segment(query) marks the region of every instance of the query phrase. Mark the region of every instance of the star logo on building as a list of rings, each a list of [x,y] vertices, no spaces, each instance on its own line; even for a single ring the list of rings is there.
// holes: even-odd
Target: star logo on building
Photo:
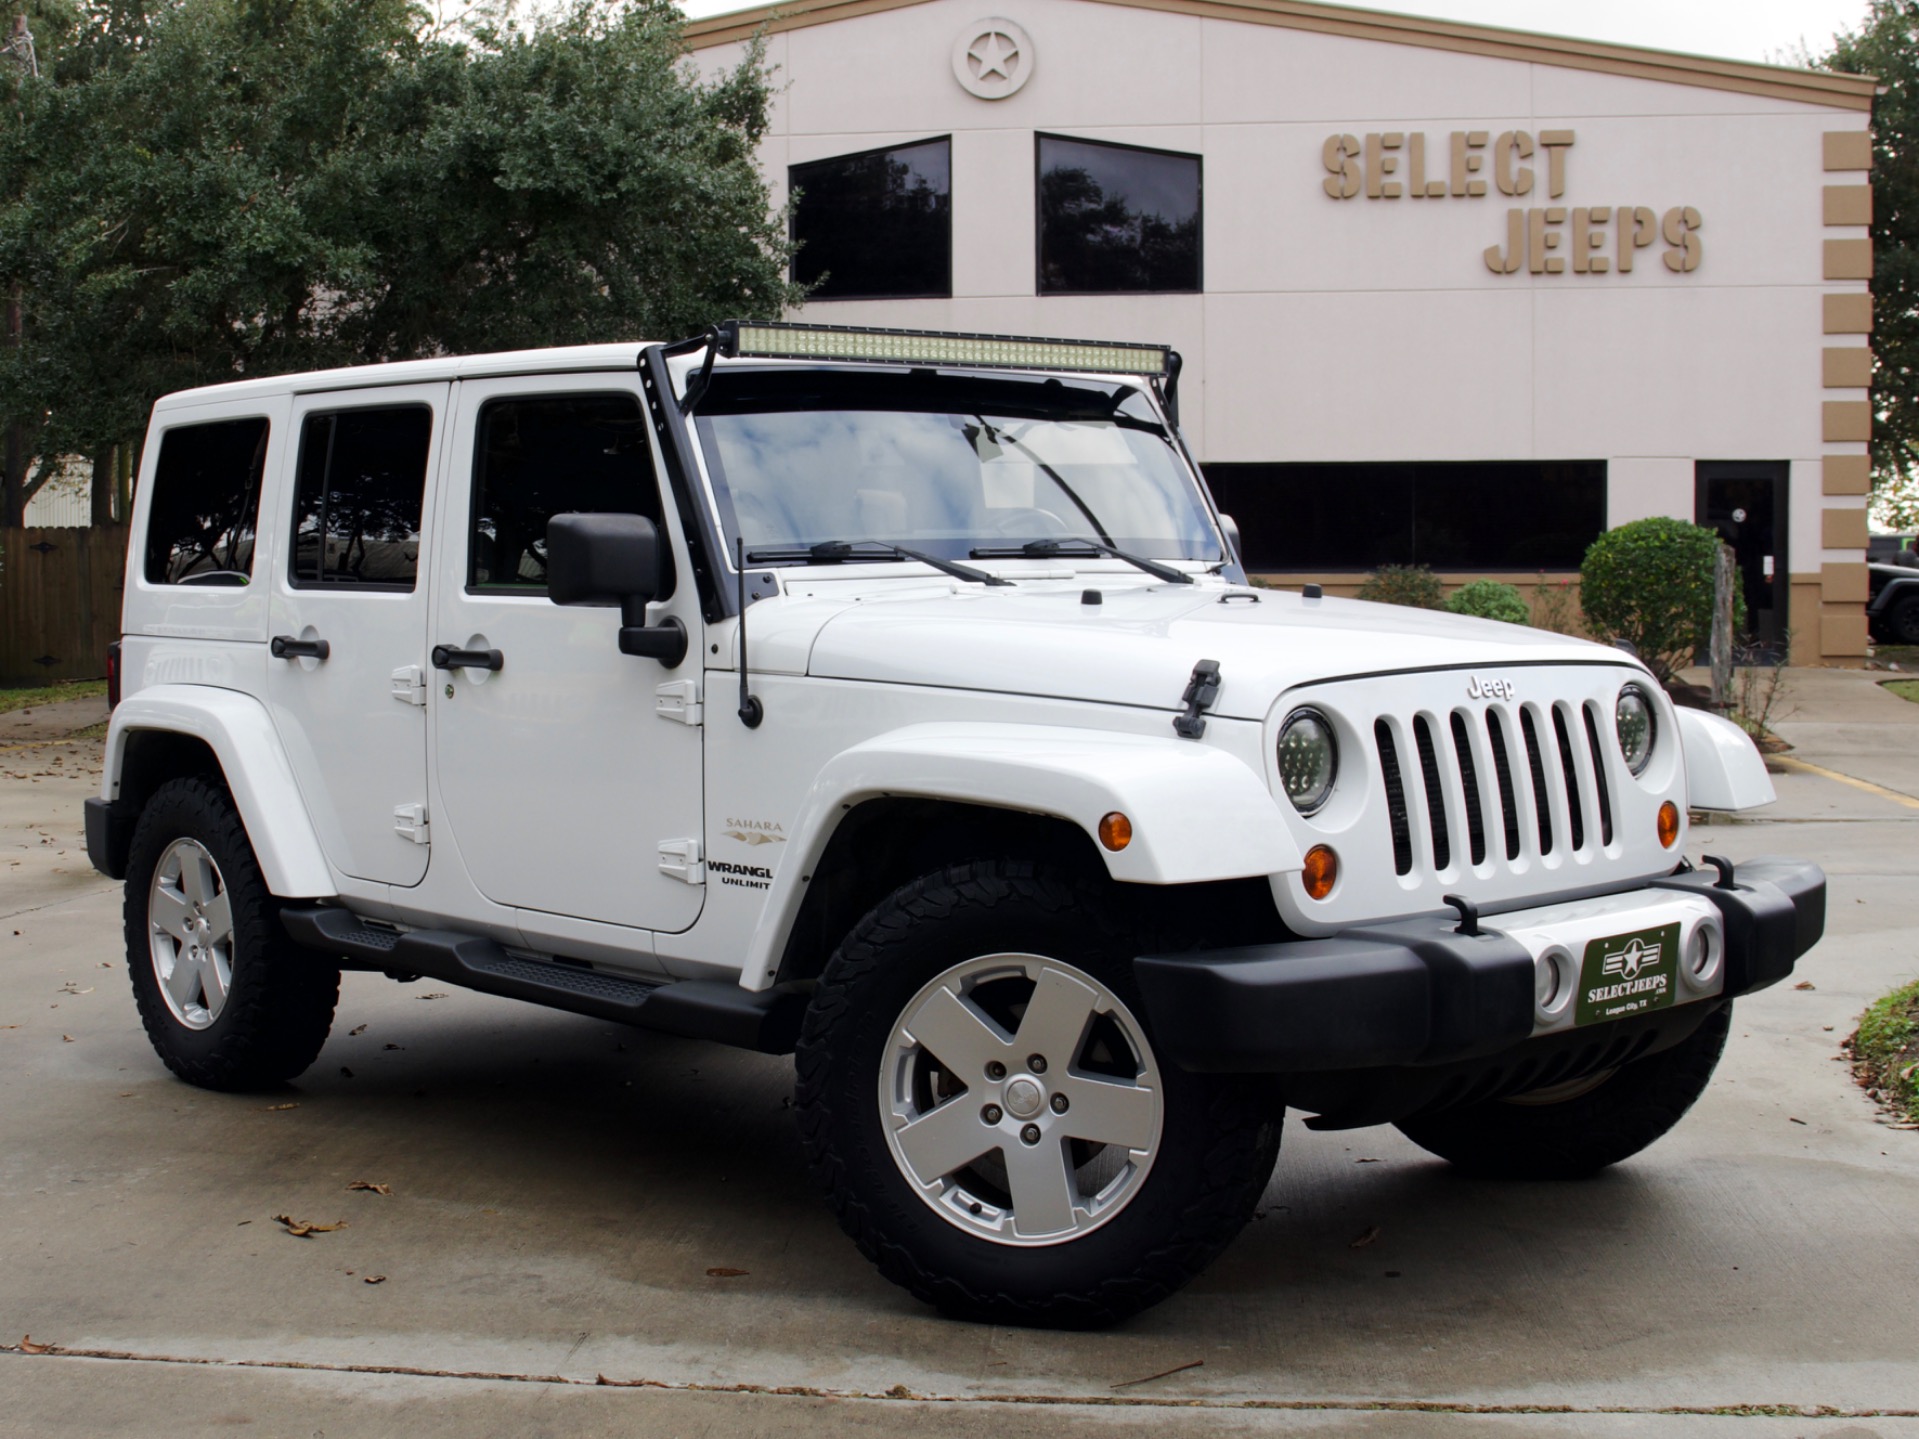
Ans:
[[[1034,50],[1030,36],[1017,24],[998,16],[975,21],[961,32],[953,49],[952,62],[955,79],[968,93],[985,100],[1004,99],[1020,90],[1030,79],[1033,69]]]
[[[998,30],[989,30],[975,39],[968,48],[967,57],[973,63],[975,77],[982,81],[995,77],[1011,81],[1020,53],[1017,43]]]

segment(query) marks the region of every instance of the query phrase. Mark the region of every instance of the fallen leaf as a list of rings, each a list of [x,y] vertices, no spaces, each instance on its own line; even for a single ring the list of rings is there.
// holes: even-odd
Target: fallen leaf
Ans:
[[[299,1107],[298,1102],[288,1102],[264,1107],[264,1112],[273,1112],[291,1110]]]
[[[401,1050],[405,1047],[398,1044],[388,1042],[384,1046],[385,1051],[394,1051]]]
[[[750,1272],[743,1269],[723,1267],[712,1267],[705,1270],[707,1277],[723,1278],[742,1277],[747,1276]]]
[[[1373,1243],[1380,1237],[1381,1231],[1380,1226],[1375,1225],[1369,1227],[1349,1244],[1349,1248],[1356,1249],[1367,1247]]]
[[[1201,1359],[1196,1359],[1154,1374],[1135,1379],[1124,1381],[1110,1386],[1113,1390],[1151,1382],[1175,1374],[1203,1366],[1205,1361]]]
[[[286,1214],[277,1214],[270,1217],[275,1221],[283,1225],[288,1233],[295,1237],[309,1237],[314,1234],[332,1232],[348,1227],[347,1222],[343,1220],[328,1224],[320,1224],[297,1220]]]
[[[364,1276],[363,1283],[370,1285],[376,1285],[386,1282],[387,1276],[382,1274]]]
[[[349,1037],[356,1037],[366,1031],[368,1025],[364,1023],[349,1031]]]
[[[443,992],[431,992],[415,996],[417,1000],[433,1000],[441,998],[449,997],[447,993]]]
[[[904,1384],[897,1384],[885,1392],[888,1397],[898,1399],[908,1399],[914,1397],[912,1391]]]
[[[1807,1122],[1798,1118],[1788,1116],[1789,1122],[1803,1126],[1807,1125]]]
[[[1810,991],[1815,990],[1816,986],[1810,981],[1801,981],[1794,986],[1794,990],[1805,991]]]
[[[1383,1162],[1379,1159],[1370,1157],[1363,1157],[1355,1160],[1355,1164],[1366,1164]]]
[[[70,1043],[76,1042],[71,1035],[63,1034],[62,1037],[63,1042]]]
[[[30,1335],[24,1335],[18,1347],[21,1353],[31,1355],[38,1355],[48,1353],[54,1346],[47,1344],[37,1344],[33,1342]]]
[[[346,1189],[350,1192],[370,1192],[385,1196],[391,1196],[390,1184],[359,1180],[347,1184]]]

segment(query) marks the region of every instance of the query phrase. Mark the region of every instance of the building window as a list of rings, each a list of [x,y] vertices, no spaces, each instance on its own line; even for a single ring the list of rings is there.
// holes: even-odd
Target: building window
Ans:
[[[1221,511],[1232,515],[1241,529],[1246,567],[1253,572],[1367,570],[1386,564],[1422,564],[1441,571],[1577,570],[1587,548],[1606,527],[1607,469],[1604,461],[1212,464],[1203,467]]]
[[[1039,294],[1174,292],[1199,292],[1202,287],[1201,161],[1199,156],[1040,134],[1037,138],[1038,288]]]
[[[950,138],[940,139],[791,166],[788,183],[797,196],[792,211],[792,237],[798,246],[792,276],[818,299],[856,299],[950,297],[951,292]]]
[[[144,573],[149,584],[246,585],[250,580],[269,426],[263,417],[171,427],[163,435],[148,519]]]

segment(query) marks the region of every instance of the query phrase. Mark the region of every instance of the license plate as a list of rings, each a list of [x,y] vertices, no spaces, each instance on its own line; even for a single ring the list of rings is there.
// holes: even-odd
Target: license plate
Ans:
[[[1589,941],[1584,953],[1575,1018],[1576,1026],[1614,1020],[1670,1006],[1675,1002],[1681,925],[1675,923]]]

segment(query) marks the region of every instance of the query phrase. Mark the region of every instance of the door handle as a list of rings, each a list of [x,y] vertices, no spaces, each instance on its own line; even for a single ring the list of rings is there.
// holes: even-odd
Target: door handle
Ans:
[[[330,656],[330,643],[323,639],[301,640],[293,636],[281,635],[272,637],[269,645],[271,656],[281,659],[312,658],[323,662]]]
[[[503,668],[503,654],[499,649],[467,650],[444,645],[436,645],[431,652],[431,660],[434,668],[444,670],[469,669],[480,669],[497,672]]]

